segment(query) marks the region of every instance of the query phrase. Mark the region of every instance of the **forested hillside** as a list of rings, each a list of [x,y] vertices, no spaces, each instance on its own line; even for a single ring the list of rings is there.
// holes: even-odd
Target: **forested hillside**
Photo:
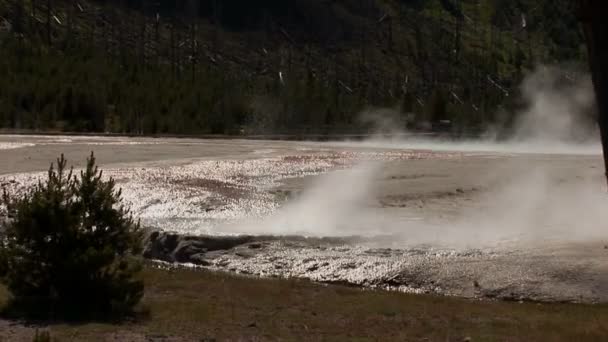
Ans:
[[[511,106],[515,106],[517,86],[525,74],[538,65],[565,62],[581,63],[585,58],[582,37],[569,0],[184,0],[179,1],[159,0],[0,0],[0,128],[106,132],[140,134],[347,133],[366,129],[356,118],[362,110],[383,107],[394,108],[404,128],[427,129],[434,123],[450,121],[453,132],[481,129],[499,119],[495,113],[506,113],[508,121]]]

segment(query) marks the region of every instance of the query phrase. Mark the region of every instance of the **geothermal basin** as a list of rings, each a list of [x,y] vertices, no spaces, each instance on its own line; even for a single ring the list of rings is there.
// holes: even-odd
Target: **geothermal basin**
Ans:
[[[180,235],[240,241],[200,253],[188,265],[257,276],[306,278],[314,281],[410,292],[494,299],[581,302],[608,302],[608,204],[599,146],[540,143],[443,142],[430,139],[374,139],[363,142],[297,142],[250,140],[212,140],[152,138],[0,135],[0,186],[17,194],[44,176],[50,162],[62,153],[74,167],[81,167],[92,150],[106,177],[113,177],[123,190],[123,199],[146,228]]]

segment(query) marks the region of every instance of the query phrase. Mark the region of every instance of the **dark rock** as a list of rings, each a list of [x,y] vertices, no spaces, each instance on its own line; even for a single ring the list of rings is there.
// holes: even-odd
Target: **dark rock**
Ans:
[[[179,235],[157,231],[152,231],[147,237],[144,242],[144,251],[143,256],[146,258],[172,262],[174,262],[172,255],[179,243]]]
[[[221,260],[216,264],[220,267],[227,267],[230,263],[229,261],[225,260]]]
[[[230,251],[223,250],[220,250],[216,251],[209,251],[204,254],[205,258],[208,260],[214,260],[219,258],[227,254],[228,253],[230,253]]]
[[[319,265],[317,264],[313,264],[315,265],[310,266],[305,270],[308,272],[313,272],[319,269]]]
[[[351,262],[341,265],[340,269],[355,269],[357,266],[358,265],[354,262]]]
[[[238,256],[242,258],[251,258],[257,253],[256,251],[251,249],[246,246],[237,246],[232,250],[234,254],[234,255]]]
[[[191,262],[192,256],[200,254],[204,254],[207,251],[203,244],[196,241],[192,241],[182,240],[175,249],[173,253],[173,258],[176,262],[180,262],[184,263],[187,262]]]
[[[200,254],[195,254],[191,256],[189,260],[190,260],[191,263],[202,266],[210,266],[213,264],[204,256],[206,255],[202,253]]]
[[[250,236],[241,236],[237,237],[227,236],[186,236],[175,233],[165,232],[156,230],[149,233],[144,241],[144,251],[143,255],[145,258],[164,261],[168,262],[191,263],[202,265],[209,264],[206,257],[206,253],[231,250],[236,247],[250,243],[255,238]],[[212,253],[214,258],[219,253]]]

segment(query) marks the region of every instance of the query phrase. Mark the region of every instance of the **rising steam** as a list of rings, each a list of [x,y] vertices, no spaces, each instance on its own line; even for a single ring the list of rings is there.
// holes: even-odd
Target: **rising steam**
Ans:
[[[404,127],[397,112],[388,109],[364,111],[361,121],[374,129],[376,133],[369,139],[363,142],[335,142],[339,146],[355,146],[377,148],[421,149],[443,151],[494,152],[553,154],[595,155],[601,153],[601,148],[594,110],[595,104],[590,76],[573,71],[568,68],[561,69],[557,67],[540,67],[524,79],[520,88],[521,97],[519,101],[522,105],[519,111],[510,115],[515,118],[513,124],[493,127],[476,139],[464,139],[456,140],[440,138],[432,138],[398,129]],[[497,139],[496,136],[507,134],[507,138]]]
[[[447,245],[473,245],[495,243],[505,240],[532,241],[543,239],[581,240],[608,236],[605,225],[608,220],[608,199],[603,192],[600,169],[581,163],[578,170],[569,173],[557,164],[531,163],[521,157],[508,159],[495,169],[479,177],[484,179],[485,191],[478,195],[474,205],[462,208],[447,221],[441,223],[398,219],[378,209],[374,185],[383,167],[365,163],[350,170],[337,171],[318,178],[297,200],[286,205],[272,217],[262,222],[241,227],[245,232],[289,235],[296,234],[320,236],[369,235],[392,235],[391,244],[410,244],[429,243]],[[395,136],[395,114],[389,111],[365,112],[362,120],[374,125],[383,133],[393,133],[392,140],[385,137],[363,142],[335,143],[342,146],[407,149],[454,150],[469,152],[551,153],[596,155],[600,151],[592,122],[593,94],[589,78],[570,79],[557,68],[541,68],[525,79],[522,86],[524,107],[518,117],[512,139],[501,142],[493,140],[453,142]],[[402,215],[408,216],[408,209],[402,209]]]
[[[374,216],[369,210],[370,204],[374,197],[373,183],[381,165],[373,163],[366,163],[347,170],[335,171],[315,179],[307,190],[300,195],[297,200],[287,204],[273,216],[262,221],[248,224],[239,224],[239,230],[245,229],[247,233],[285,235],[324,236],[364,235],[372,231],[374,226],[378,223]],[[381,231],[374,230],[375,234]]]
[[[562,142],[568,142],[572,143],[593,140],[595,121],[592,114],[595,103],[591,79],[586,75],[575,78],[566,71],[562,71],[555,67],[541,67],[525,79],[520,89],[526,106],[516,122],[513,140],[522,141],[529,141],[541,143]]]

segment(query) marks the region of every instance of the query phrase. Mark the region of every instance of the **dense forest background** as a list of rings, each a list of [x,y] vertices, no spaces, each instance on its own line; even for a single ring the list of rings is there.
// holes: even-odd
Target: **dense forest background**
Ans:
[[[512,120],[516,112],[518,86],[525,74],[542,64],[571,63],[584,65],[585,48],[570,0],[133,0],[0,0],[0,127],[9,129],[101,132],[139,134],[251,134],[280,133],[315,134],[363,132],[367,125],[358,119],[360,113],[371,108],[391,108],[401,128],[424,130],[442,128],[456,133],[481,131],[487,126]]]

